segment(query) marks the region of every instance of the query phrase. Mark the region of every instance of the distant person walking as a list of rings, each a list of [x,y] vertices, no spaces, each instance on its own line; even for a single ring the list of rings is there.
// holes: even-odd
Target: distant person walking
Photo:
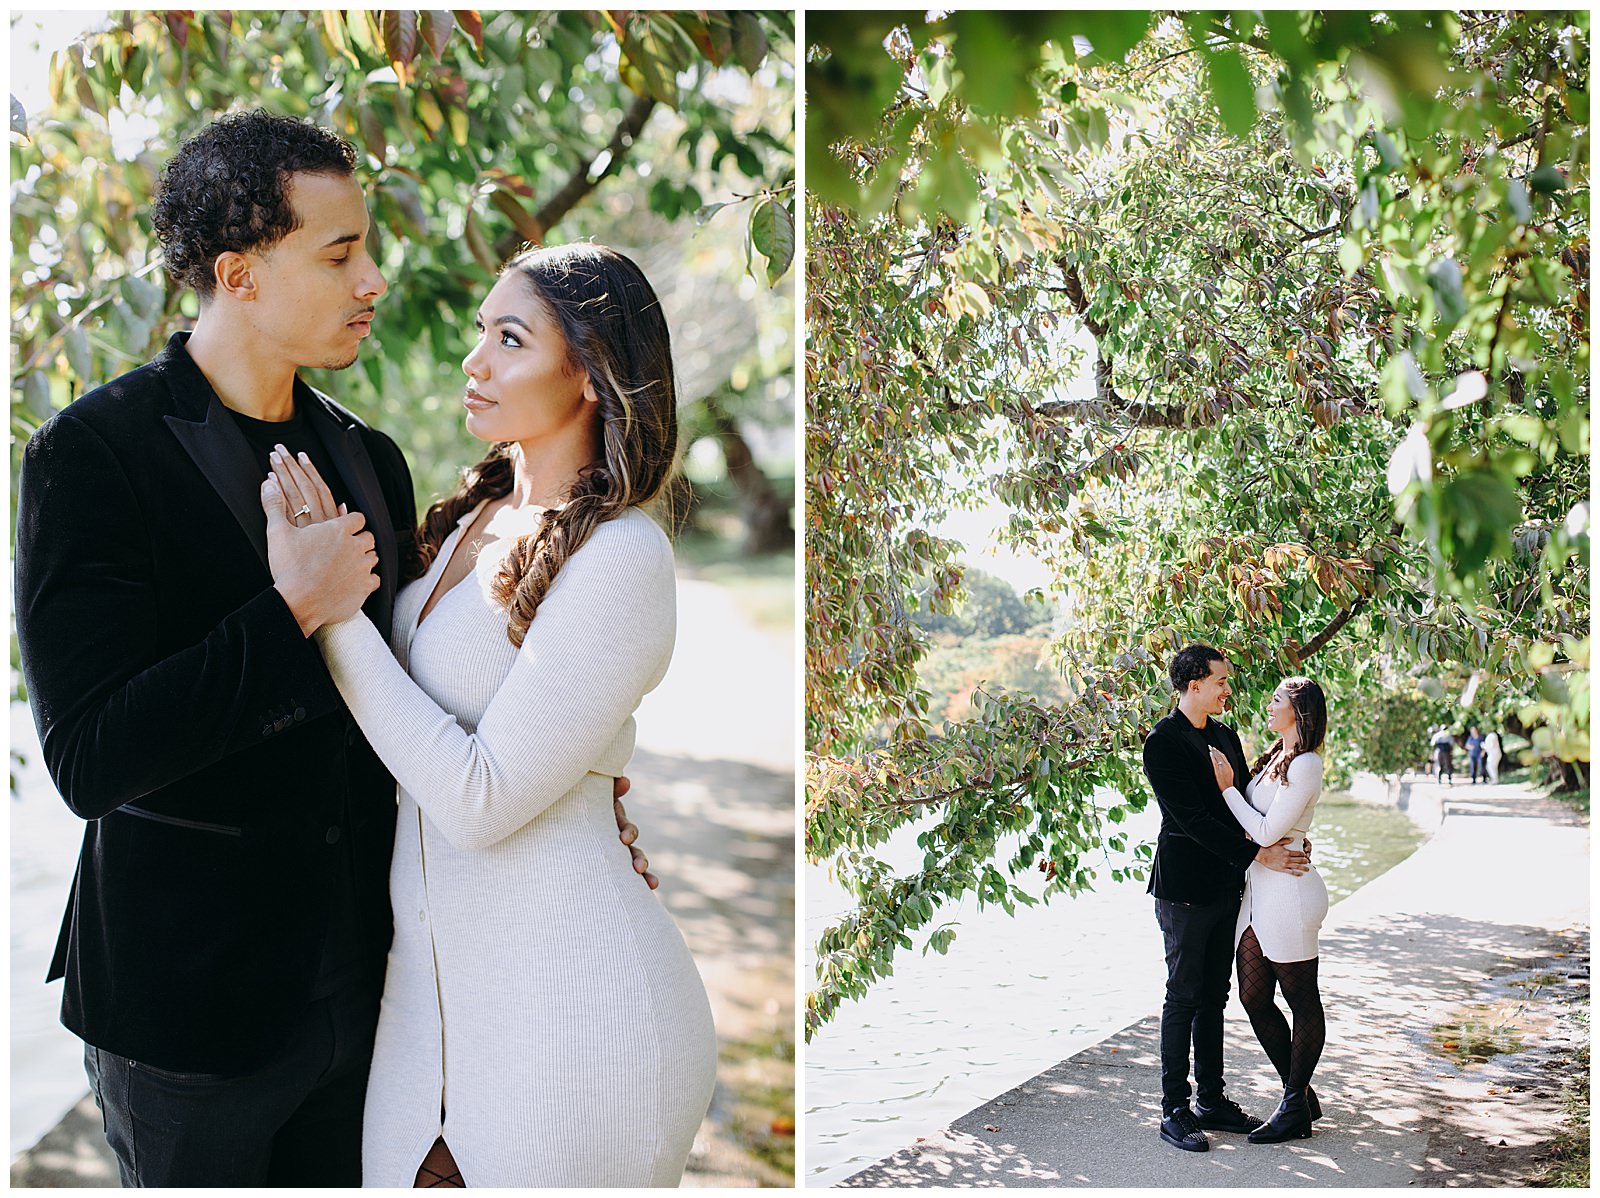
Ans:
[[[1471,783],[1476,785],[1481,773],[1486,784],[1488,779],[1485,757],[1485,741],[1477,726],[1471,726],[1466,741],[1466,747],[1469,757]]]
[[[1490,730],[1485,737],[1485,755],[1489,781],[1493,784],[1498,783],[1503,751],[1500,737],[1497,731]]]
[[[1453,761],[1454,739],[1448,727],[1442,725],[1432,739],[1436,781],[1444,782],[1446,775],[1453,786]]]

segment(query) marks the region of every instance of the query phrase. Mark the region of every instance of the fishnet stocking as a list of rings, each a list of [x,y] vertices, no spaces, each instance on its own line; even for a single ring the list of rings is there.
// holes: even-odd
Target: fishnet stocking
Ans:
[[[441,1138],[435,1141],[419,1168],[412,1188],[466,1188],[466,1184],[445,1141]]]
[[[1318,959],[1280,964],[1269,961],[1262,951],[1252,926],[1243,933],[1237,953],[1238,980],[1241,999],[1263,1049],[1288,1089],[1302,1089],[1308,1084],[1325,1045],[1325,1020],[1317,981]],[[1293,1029],[1274,1002],[1274,990],[1280,985],[1294,1018]]]

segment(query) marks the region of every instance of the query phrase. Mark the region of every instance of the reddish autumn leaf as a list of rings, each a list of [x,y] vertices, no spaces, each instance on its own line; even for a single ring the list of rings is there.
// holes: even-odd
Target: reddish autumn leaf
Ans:
[[[481,55],[483,48],[483,37],[481,16],[479,10],[454,10],[453,14],[456,22],[472,41],[476,50]]]
[[[403,77],[416,55],[418,38],[417,13],[411,10],[390,10],[382,13],[381,24],[386,52],[397,71]]]
[[[194,10],[183,10],[166,12],[163,18],[179,47],[183,49],[187,48],[191,22],[194,16]]]

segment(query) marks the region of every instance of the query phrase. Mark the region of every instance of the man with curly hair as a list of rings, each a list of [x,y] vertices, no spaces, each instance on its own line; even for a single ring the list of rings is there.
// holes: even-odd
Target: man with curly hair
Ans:
[[[1169,666],[1169,678],[1179,698],[1175,709],[1155,725],[1144,744],[1143,765],[1162,816],[1149,884],[1165,946],[1168,977],[1160,1021],[1162,1140],[1184,1151],[1206,1152],[1210,1145],[1204,1129],[1249,1132],[1261,1125],[1225,1095],[1223,1075],[1223,1025],[1245,869],[1253,859],[1281,872],[1304,873],[1308,854],[1288,848],[1288,837],[1270,846],[1256,846],[1232,817],[1218,787],[1209,754],[1212,747],[1226,756],[1240,779],[1250,777],[1240,740],[1232,728],[1219,721],[1231,694],[1231,662],[1212,646],[1194,643],[1177,652]],[[1197,1105],[1190,1109],[1190,1043],[1193,1047]]]
[[[386,629],[416,524],[410,472],[397,445],[297,377],[299,368],[346,368],[367,336],[386,282],[367,250],[368,213],[349,144],[314,125],[257,111],[220,118],[180,147],[165,172],[152,217],[170,275],[201,298],[193,332],[176,332],[155,360],[84,395],[37,430],[22,457],[15,559],[16,615],[23,670],[47,765],[68,807],[89,823],[49,979],[65,977],[62,1022],[85,1041],[87,1070],[125,1186],[359,1185],[363,1102],[392,920],[386,884],[394,834],[395,786],[340,700],[310,634],[361,610]],[[314,464],[348,514],[302,528],[270,557],[258,490],[287,454]],[[617,805],[624,842],[635,833]]]

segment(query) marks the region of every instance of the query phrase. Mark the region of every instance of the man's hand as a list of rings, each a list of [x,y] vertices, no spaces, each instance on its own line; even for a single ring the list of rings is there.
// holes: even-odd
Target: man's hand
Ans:
[[[614,810],[621,842],[630,850],[634,870],[642,876],[650,889],[655,890],[660,886],[659,878],[648,871],[648,858],[635,844],[638,834],[638,828],[628,820],[621,798],[630,788],[631,782],[624,776],[619,776],[614,781]]]
[[[262,484],[260,495],[267,521],[268,562],[274,582],[307,637],[319,627],[353,617],[380,582],[375,570],[378,561],[372,534],[362,530],[366,519],[361,514],[337,515],[297,528],[283,487],[276,476],[270,475]]]
[[[1309,854],[1302,850],[1286,848],[1291,842],[1291,838],[1285,837],[1273,845],[1260,847],[1257,851],[1255,860],[1270,869],[1298,876],[1307,872],[1309,865]]]

